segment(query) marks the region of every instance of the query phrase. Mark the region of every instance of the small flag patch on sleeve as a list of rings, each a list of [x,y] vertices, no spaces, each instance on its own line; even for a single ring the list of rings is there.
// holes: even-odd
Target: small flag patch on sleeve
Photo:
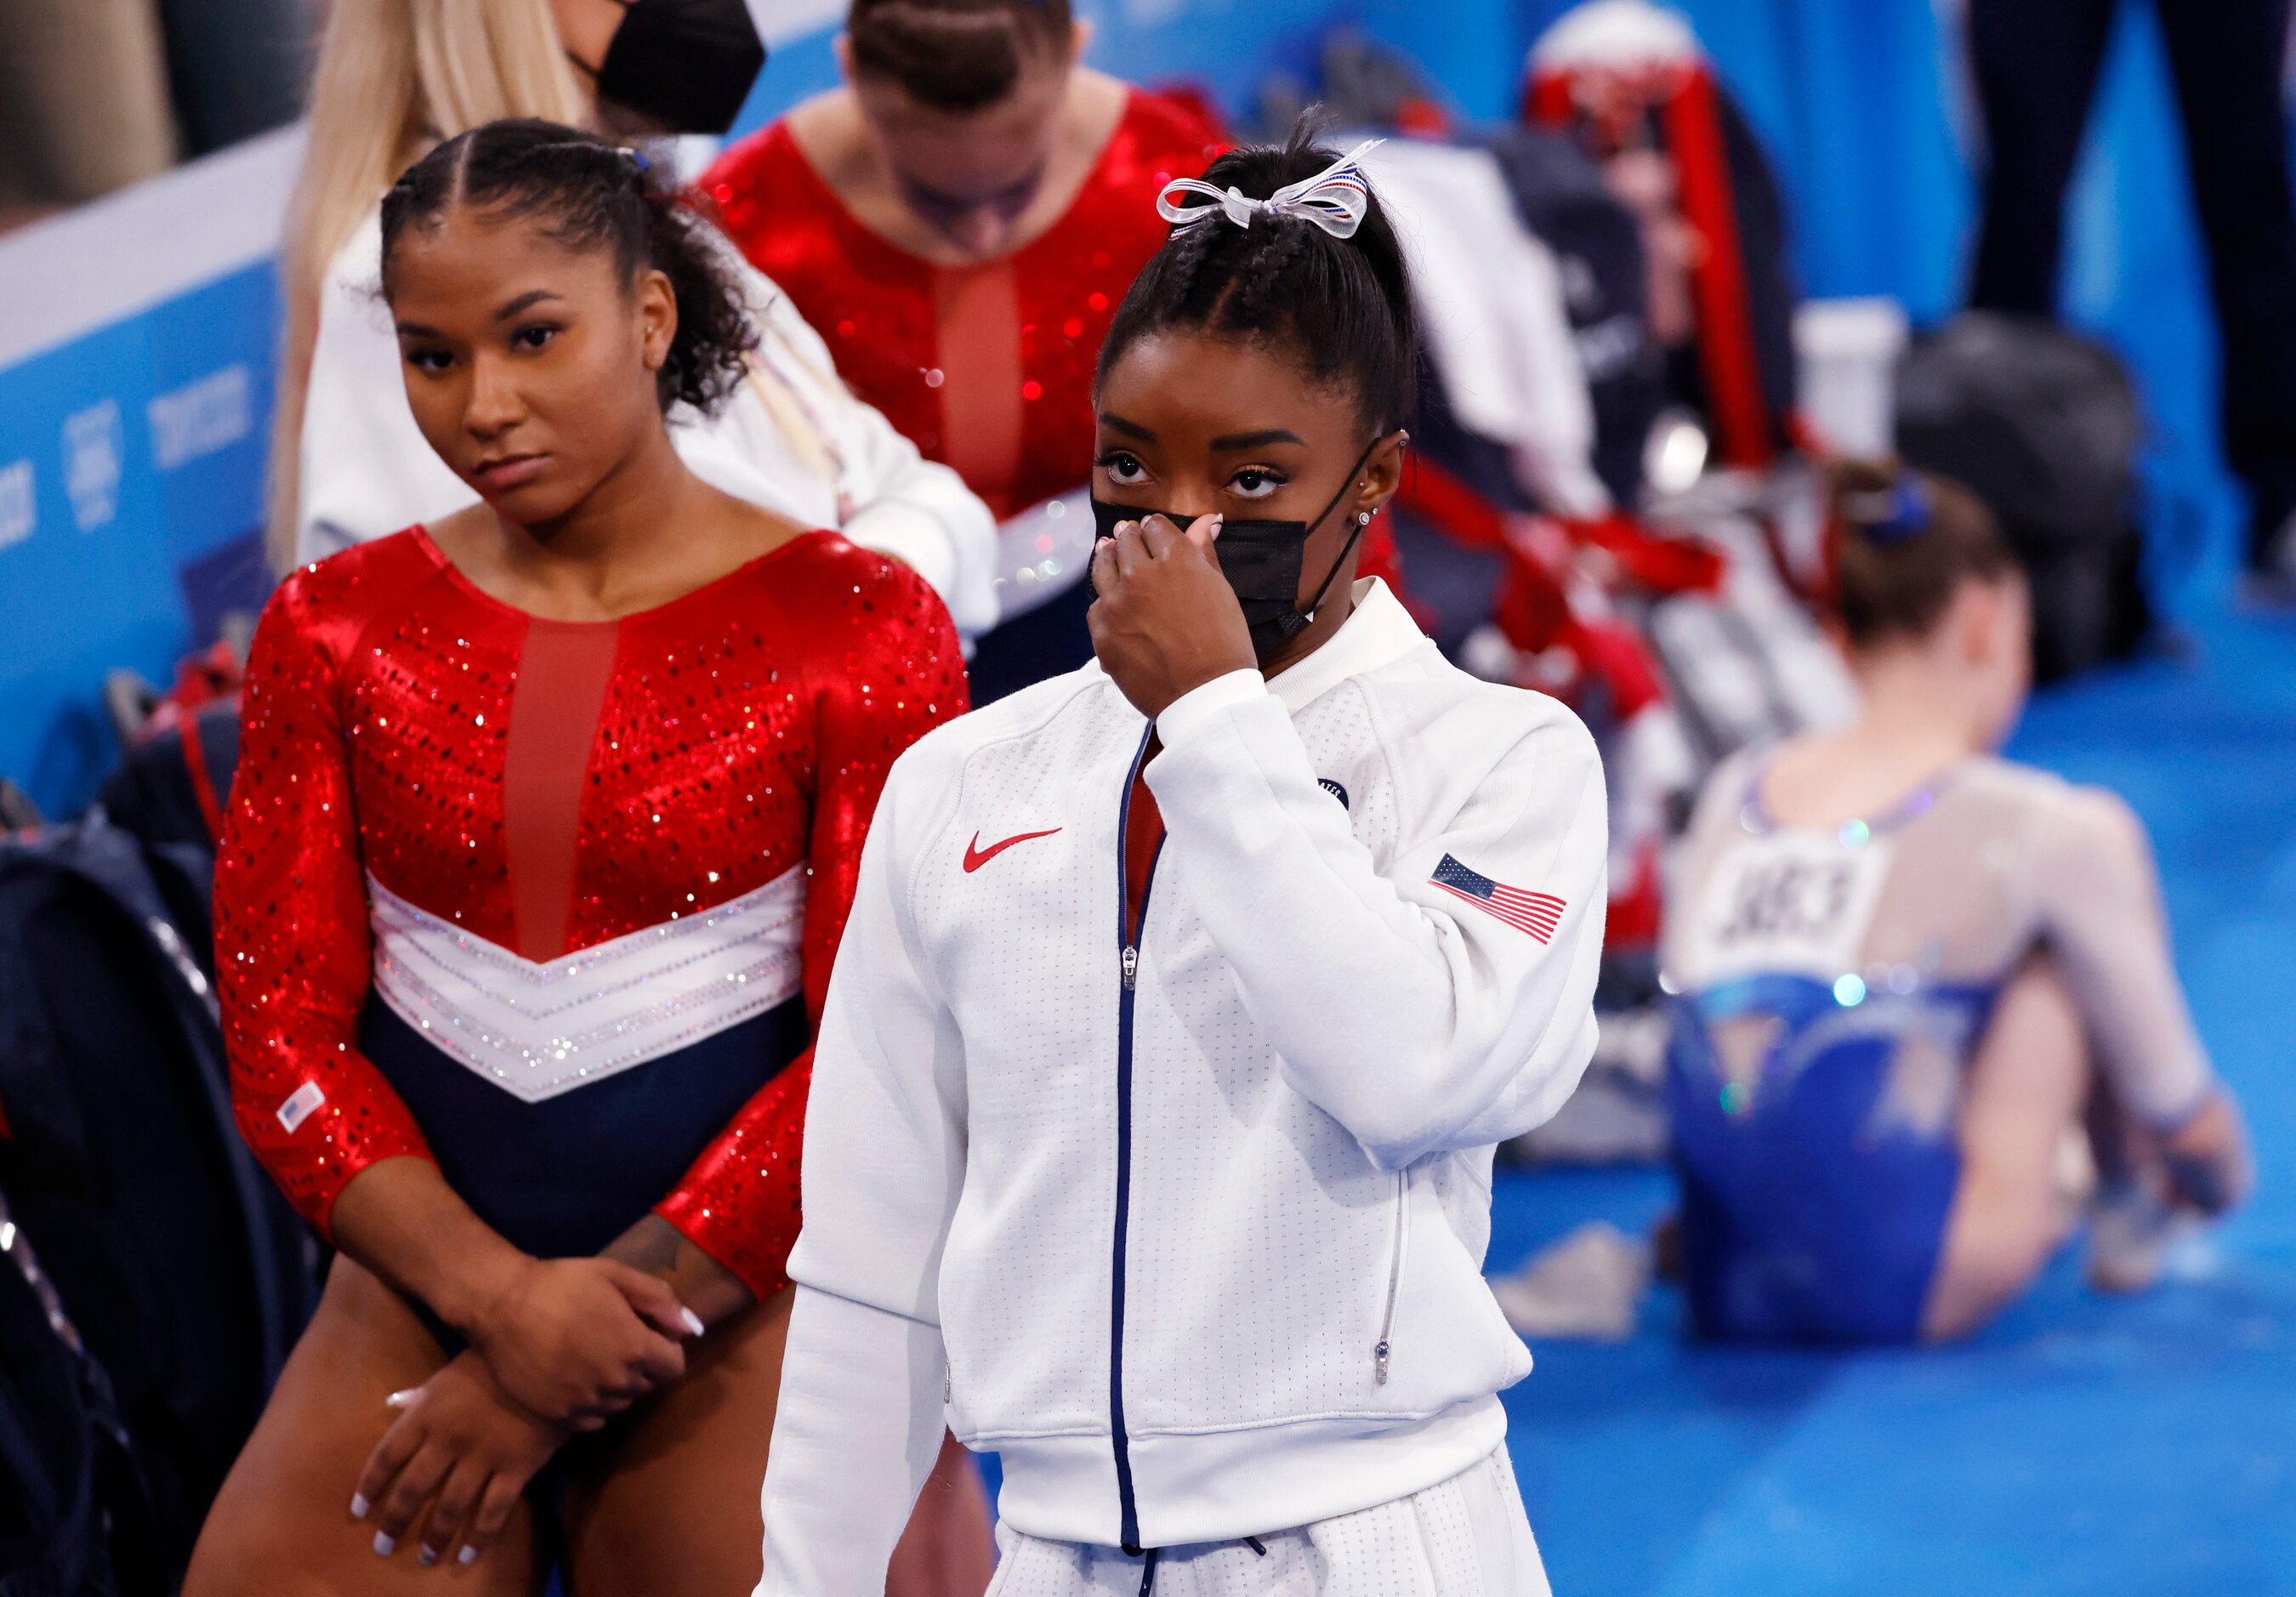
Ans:
[[[1430,879],[1431,884],[1485,911],[1545,944],[1549,942],[1567,905],[1564,900],[1553,895],[1529,891],[1504,884],[1470,869],[1455,857],[1447,854]]]
[[[306,1080],[280,1105],[275,1117],[288,1133],[292,1134],[308,1118],[325,1102],[324,1093],[315,1082]]]

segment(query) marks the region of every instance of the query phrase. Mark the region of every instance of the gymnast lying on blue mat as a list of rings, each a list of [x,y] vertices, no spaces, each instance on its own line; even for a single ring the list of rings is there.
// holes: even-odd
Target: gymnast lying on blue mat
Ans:
[[[2077,1220],[2080,1130],[2095,1167],[2089,1272],[2097,1286],[2128,1290],[2152,1280],[2169,1240],[2241,1199],[2251,1173],[2241,1118],[2197,1039],[2174,972],[2146,836],[2121,800],[1994,756],[2029,688],[2025,583],[1988,513],[1962,489],[1908,472],[1845,468],[1835,486],[1839,624],[1865,702],[1853,725],[1743,753],[1720,766],[1702,798],[1680,857],[1661,953],[1676,1009],[1667,1072],[1675,1159],[1682,1185],[1681,1259],[1693,1328],[1710,1338],[1868,1342],[1947,1339],[1971,1331],[2023,1290]]]

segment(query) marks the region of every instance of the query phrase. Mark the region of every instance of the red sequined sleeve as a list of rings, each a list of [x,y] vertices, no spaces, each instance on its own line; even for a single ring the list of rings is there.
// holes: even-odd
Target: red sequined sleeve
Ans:
[[[790,625],[808,635],[807,667],[816,711],[817,757],[803,948],[805,996],[809,1018],[817,1025],[840,934],[851,907],[864,839],[891,763],[926,731],[969,708],[966,681],[958,640],[940,600],[908,569],[857,551],[844,561],[834,591],[817,604],[789,604]],[[656,1211],[736,1275],[762,1300],[787,1285],[786,1260],[800,1229],[799,1158],[812,1059],[809,1049],[750,1100]]]
[[[341,602],[330,604],[324,571],[308,569],[292,576],[267,606],[252,644],[245,684],[240,755],[215,883],[218,991],[236,1119],[245,1139],[299,1213],[326,1237],[333,1203],[347,1182],[370,1164],[398,1155],[430,1156],[406,1106],[354,1044],[355,1025],[370,982],[370,922],[340,712],[339,662],[358,622]]]

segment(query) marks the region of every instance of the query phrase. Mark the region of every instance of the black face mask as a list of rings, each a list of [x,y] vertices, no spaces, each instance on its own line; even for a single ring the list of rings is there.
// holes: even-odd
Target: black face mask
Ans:
[[[1340,489],[1313,521],[1227,519],[1214,545],[1222,574],[1238,598],[1259,661],[1263,667],[1271,662],[1309,623],[1367,522],[1357,522],[1303,611],[1298,602],[1307,541],[1345,497],[1379,439],[1374,438],[1347,473]],[[1143,507],[1113,504],[1095,496],[1091,500],[1098,537],[1111,537],[1118,524],[1162,513],[1184,532],[1195,519]]]
[[[594,69],[570,55],[577,66],[594,76],[600,98],[628,108],[664,132],[722,135],[730,129],[767,60],[767,51],[744,0],[629,0],[603,61]]]

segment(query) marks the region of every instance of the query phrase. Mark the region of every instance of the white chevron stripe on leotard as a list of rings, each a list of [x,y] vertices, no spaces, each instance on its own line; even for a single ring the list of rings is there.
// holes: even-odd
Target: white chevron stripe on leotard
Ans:
[[[801,939],[807,883],[800,866],[726,904],[545,962],[530,962],[400,898],[369,876],[374,990],[391,1010],[444,1052],[527,1102],[539,1102],[680,1049],[787,1002],[802,989]]]

